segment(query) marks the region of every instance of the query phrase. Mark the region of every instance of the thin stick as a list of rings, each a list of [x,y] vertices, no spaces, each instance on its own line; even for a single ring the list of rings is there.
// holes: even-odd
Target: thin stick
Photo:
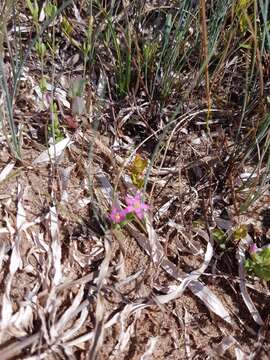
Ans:
[[[209,75],[208,60],[209,62],[208,55],[208,39],[207,32],[206,13],[205,0],[200,0],[201,23],[202,39],[202,55],[204,59],[205,72],[205,76],[206,88],[205,87],[207,101],[207,105],[208,109],[206,121],[206,126],[208,134],[210,133],[209,125],[209,121],[211,114],[211,103],[210,84]]]

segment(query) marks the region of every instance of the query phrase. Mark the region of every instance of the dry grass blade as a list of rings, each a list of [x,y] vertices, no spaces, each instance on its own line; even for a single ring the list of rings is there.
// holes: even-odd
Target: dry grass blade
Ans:
[[[4,169],[0,172],[0,182],[4,181],[9,175],[14,167],[15,163],[14,162],[10,162],[10,163],[6,165]]]
[[[60,158],[64,151],[66,147],[72,143],[71,139],[70,138],[66,138],[53,145],[50,145],[49,149],[43,152],[33,161],[33,165],[40,165],[45,164],[51,161],[54,162],[58,160]]]
[[[237,255],[238,257],[239,274],[240,280],[240,289],[242,297],[253,319],[257,324],[262,326],[264,323],[262,319],[260,314],[254,304],[247,290],[245,276],[244,264],[245,258],[245,252],[248,246],[252,243],[252,238],[251,240],[250,235],[247,235],[247,237],[241,240],[239,244],[238,253]]]
[[[12,250],[10,260],[9,273],[7,279],[6,288],[5,292],[3,296],[2,310],[1,329],[1,337],[3,337],[6,330],[10,327],[11,332],[12,330],[12,316],[13,310],[12,301],[10,295],[12,284],[13,278],[17,270],[22,268],[23,263],[20,251],[21,240],[22,232],[22,228],[25,222],[25,213],[24,208],[22,203],[23,195],[23,190],[20,184],[18,184],[18,193],[17,197],[18,201],[17,209],[16,228],[16,232],[12,240]]]
[[[192,292],[197,297],[206,305],[208,309],[215,313],[225,321],[231,323],[231,318],[228,312],[223,305],[216,295],[214,295],[212,291],[204,285],[201,281],[197,280],[198,275],[196,273],[187,274],[183,272],[178,270],[176,266],[164,256],[163,257],[160,263],[162,268],[169,274],[176,279],[182,283],[181,284],[178,290],[181,295],[185,287],[188,287]],[[142,234],[138,233],[132,226],[128,226],[131,233],[138,242],[141,247],[150,255],[151,250],[148,244],[147,238]],[[161,245],[158,245],[160,253],[164,253],[163,252]],[[177,296],[177,291],[172,295],[173,296]]]
[[[159,337],[150,337],[148,341],[146,346],[147,350],[145,352],[141,357],[140,360],[150,360],[155,349],[157,343],[159,339]]]
[[[50,223],[51,242],[51,247],[53,259],[54,273],[53,281],[53,285],[56,286],[62,282],[62,268],[61,264],[62,250],[59,235],[58,219],[57,210],[56,206],[52,206],[49,213]]]
[[[41,334],[40,333],[36,333],[36,334],[29,336],[26,338],[11,344],[6,347],[2,350],[0,350],[0,358],[4,360],[4,359],[7,360],[12,358],[18,354],[22,353],[22,352],[26,347],[30,346],[35,343],[37,343]]]
[[[98,352],[103,343],[105,327],[104,326],[105,310],[103,302],[103,298],[100,292],[106,278],[109,274],[108,273],[109,265],[111,257],[111,250],[110,241],[106,236],[104,240],[105,252],[105,257],[101,265],[98,277],[96,281],[97,287],[97,291],[96,316],[96,322],[95,329],[93,335],[93,339],[89,353],[88,360],[95,360]]]
[[[65,333],[64,332],[64,330],[67,323],[74,318],[74,317],[77,313],[77,311],[82,301],[84,294],[84,286],[85,285],[81,286],[76,296],[71,305],[64,313],[59,320],[55,326],[55,330],[57,334]]]

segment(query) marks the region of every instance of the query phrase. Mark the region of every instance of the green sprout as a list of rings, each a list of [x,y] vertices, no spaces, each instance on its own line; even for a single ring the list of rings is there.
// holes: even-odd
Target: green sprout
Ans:
[[[70,39],[73,31],[73,27],[71,23],[69,22],[67,18],[63,16],[61,23],[61,26],[63,33],[68,37],[66,38]]]
[[[245,268],[248,273],[258,276],[260,279],[268,281],[270,280],[270,246],[268,245],[262,248],[257,248],[256,244],[252,244],[249,250],[250,258],[245,261]]]
[[[63,139],[64,137],[62,130],[61,130],[58,118],[57,111],[57,107],[56,103],[52,103],[51,108],[52,120],[51,124],[48,125],[48,134],[55,139],[55,143],[57,143]]]
[[[217,243],[222,250],[225,250],[226,248],[227,243],[228,239],[225,232],[221,229],[219,228],[215,228],[212,233],[213,238],[216,243]]]
[[[56,16],[57,10],[57,6],[52,3],[49,1],[46,6],[44,10],[47,17],[50,18],[54,18]]]
[[[34,0],[33,4],[31,0],[26,0],[28,8],[29,8],[31,15],[35,24],[37,25],[39,20],[39,7],[37,2],[38,1]]]

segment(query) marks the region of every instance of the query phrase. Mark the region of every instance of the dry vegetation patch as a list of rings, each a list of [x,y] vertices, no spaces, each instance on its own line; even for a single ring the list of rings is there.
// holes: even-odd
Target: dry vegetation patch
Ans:
[[[269,242],[268,137],[269,128],[268,73],[266,67],[270,45],[265,25],[269,15],[264,2],[245,1],[240,8],[236,1],[217,1],[214,5],[203,1],[70,1],[28,1],[4,1],[0,8],[0,77],[1,81],[0,100],[0,304],[0,359],[130,359],[134,360],[169,359],[267,359],[269,352],[269,284],[248,274],[244,267],[250,244],[255,243],[260,247]],[[125,207],[128,223],[113,224],[111,211],[115,208],[121,211]],[[144,196],[139,205],[145,208],[141,211],[127,203],[127,194],[135,196],[137,190]]]

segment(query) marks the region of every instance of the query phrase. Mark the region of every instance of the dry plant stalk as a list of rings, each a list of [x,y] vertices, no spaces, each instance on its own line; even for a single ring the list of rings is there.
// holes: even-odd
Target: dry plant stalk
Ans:
[[[205,71],[206,94],[207,104],[208,109],[206,121],[206,125],[208,133],[209,133],[209,119],[211,115],[211,104],[210,83],[209,75],[208,60],[209,62],[208,55],[208,39],[207,30],[206,15],[206,11],[205,0],[200,0],[201,23],[202,39],[202,52],[204,61]]]

